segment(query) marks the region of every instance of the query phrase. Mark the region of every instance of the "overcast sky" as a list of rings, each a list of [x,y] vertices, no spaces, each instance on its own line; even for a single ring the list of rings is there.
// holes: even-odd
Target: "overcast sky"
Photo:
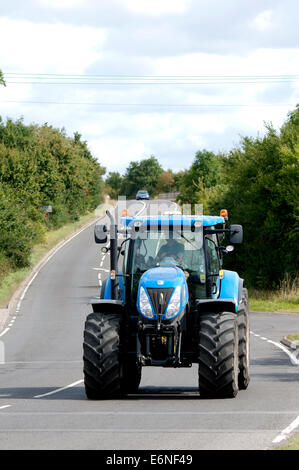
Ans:
[[[7,88],[0,87],[0,115],[3,119],[23,117],[25,123],[47,124],[64,129],[70,137],[76,131],[80,133],[92,152],[107,170],[124,172],[130,161],[155,155],[165,169],[171,168],[176,171],[190,167],[197,150],[228,151],[239,144],[241,135],[255,136],[264,134],[264,122],[272,122],[277,129],[285,120],[287,115],[299,101],[299,0],[27,0],[0,1],[0,66],[7,82]]]

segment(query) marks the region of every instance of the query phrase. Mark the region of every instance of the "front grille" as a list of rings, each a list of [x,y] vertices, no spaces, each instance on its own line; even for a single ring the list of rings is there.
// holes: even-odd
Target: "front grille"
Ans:
[[[154,309],[155,314],[158,315],[159,313],[162,315],[164,314],[169,300],[174,289],[172,288],[147,288],[148,293]],[[161,293],[163,296],[163,300],[161,303]]]

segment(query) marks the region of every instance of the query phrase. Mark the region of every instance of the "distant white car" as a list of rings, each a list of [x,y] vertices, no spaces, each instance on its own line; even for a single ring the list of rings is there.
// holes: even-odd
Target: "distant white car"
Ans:
[[[136,195],[136,200],[141,200],[143,199],[148,200],[150,199],[148,191],[144,190],[139,190]]]

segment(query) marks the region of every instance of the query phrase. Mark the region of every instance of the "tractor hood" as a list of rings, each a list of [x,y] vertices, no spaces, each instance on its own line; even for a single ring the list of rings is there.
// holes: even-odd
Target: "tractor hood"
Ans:
[[[171,320],[177,317],[184,309],[188,301],[188,289],[184,273],[179,267],[158,267],[147,270],[141,277],[138,289],[137,302],[137,308],[140,314],[144,317],[151,320],[156,320],[160,314],[160,319]]]

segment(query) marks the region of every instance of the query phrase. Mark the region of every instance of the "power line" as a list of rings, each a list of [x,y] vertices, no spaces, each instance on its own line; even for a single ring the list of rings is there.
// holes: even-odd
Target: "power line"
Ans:
[[[204,79],[211,78],[209,79],[238,78],[298,78],[299,76],[298,74],[289,74],[267,75],[136,75],[114,74],[64,74],[42,73],[30,73],[10,72],[6,72],[5,75],[8,76],[12,75],[15,76],[26,76],[49,77],[54,77],[63,78],[67,77],[94,78],[125,78],[123,79],[132,78],[141,79],[146,78],[150,79],[169,78],[191,78]]]
[[[61,85],[115,85],[120,86],[153,84],[180,85],[216,85],[239,84],[290,83],[299,81],[299,75],[292,74],[284,75],[122,75],[118,74],[87,75],[32,73],[7,72],[3,75],[8,84]]]
[[[105,85],[117,87],[132,86],[141,85],[139,86],[148,85],[194,85],[210,86],[213,85],[227,85],[258,84],[265,84],[288,83],[292,83],[299,80],[269,81],[257,81],[221,82],[125,82],[121,83],[109,82],[66,82],[62,83],[56,82],[31,82],[27,81],[23,82],[19,81],[10,81],[6,80],[6,84],[13,85],[47,85],[64,86],[75,85],[79,86],[84,85]]]
[[[287,103],[269,103],[227,104],[206,104],[200,103],[196,104],[172,103],[118,103],[96,102],[75,102],[71,101],[67,102],[55,101],[29,101],[7,100],[1,100],[0,103],[40,104],[59,105],[73,105],[88,106],[129,107],[167,107],[171,108],[180,107],[192,108],[205,107],[295,107],[297,104]]]

